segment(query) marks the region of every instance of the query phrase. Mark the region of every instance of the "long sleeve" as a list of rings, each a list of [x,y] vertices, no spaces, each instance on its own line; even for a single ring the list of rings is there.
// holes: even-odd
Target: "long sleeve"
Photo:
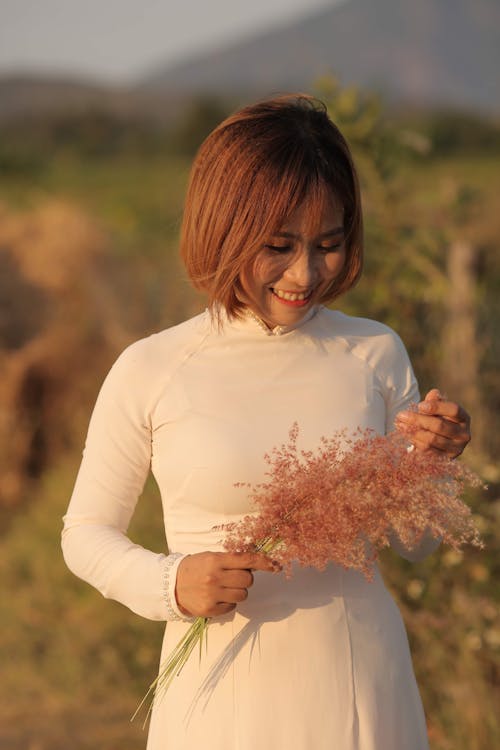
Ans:
[[[408,408],[419,401],[420,397],[418,386],[406,349],[400,338],[393,333],[393,341],[389,351],[390,355],[388,374],[384,381],[385,389],[386,413],[386,427],[387,431],[394,429],[394,424],[397,413]],[[419,545],[411,549],[407,548],[400,540],[394,532],[391,536],[391,548],[404,558],[412,562],[416,562],[423,559],[434,551],[440,545],[440,539],[436,539],[429,533],[425,533]]]
[[[155,620],[167,619],[168,613],[165,594],[169,576],[175,575],[175,570],[167,565],[167,555],[154,553],[133,542],[125,535],[149,470],[151,455],[151,429],[148,413],[148,382],[140,347],[136,344],[125,351],[113,366],[102,387],[91,419],[82,461],[67,513],[64,518],[62,545],[65,561],[72,572],[97,588],[105,597],[117,600],[144,617]]]
[[[393,431],[396,415],[401,411],[407,409],[413,404],[417,403],[420,398],[418,384],[409,358],[405,347],[398,335],[391,331],[386,340],[383,352],[384,358],[381,364],[381,371],[378,377],[380,381],[380,386],[383,393],[386,406],[386,432]]]

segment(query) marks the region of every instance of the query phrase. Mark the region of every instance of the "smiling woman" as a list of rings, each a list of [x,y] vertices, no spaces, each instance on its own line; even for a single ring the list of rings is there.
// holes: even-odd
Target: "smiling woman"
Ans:
[[[248,282],[254,270],[263,267],[272,275],[288,266],[293,276],[297,261],[308,269],[312,278],[289,280],[289,272],[280,284],[276,277],[261,280],[267,289],[275,283],[277,292],[310,295],[310,305],[330,301],[351,287],[358,280],[362,265],[362,220],[358,180],[347,143],[338,129],[310,97],[296,97],[296,106],[291,108],[287,96],[247,107],[223,122],[203,143],[193,165],[186,201],[181,238],[181,253],[193,284],[208,294],[210,307],[216,302],[222,305],[230,316],[239,316],[248,306],[243,278]],[[274,252],[291,256],[272,267],[270,255]],[[337,257],[322,258],[325,250]],[[279,317],[285,312],[283,306],[277,308]]]
[[[317,226],[310,226],[311,208],[307,201],[296,209],[279,232],[265,245],[240,273],[239,300],[256,313],[271,329],[277,326],[289,326],[299,321],[309,309],[332,294],[337,280],[344,268],[346,256],[343,223],[343,210],[330,192],[325,188],[323,209]]]
[[[294,422],[300,426],[300,450],[314,450],[322,436],[368,429],[384,435],[418,397],[418,388],[405,348],[396,333],[378,322],[348,316],[323,306],[351,288],[360,274],[362,259],[362,224],[358,184],[349,149],[321,103],[304,96],[290,96],[247,107],[222,123],[203,144],[193,165],[181,237],[181,250],[193,283],[208,294],[209,309],[186,322],[133,344],[118,359],[102,387],[91,421],[84,456],[65,522],[63,549],[69,567],[100,590],[145,617],[167,620],[161,662],[187,634],[193,617],[213,618],[203,660],[189,660],[164,695],[155,696],[148,742],[149,750],[286,748],[292,750],[427,750],[426,726],[402,620],[378,570],[370,584],[360,573],[330,562],[323,572],[311,568],[295,569],[289,581],[263,553],[225,553],[222,530],[251,511],[251,502],[241,485],[258,486],[266,477],[265,453],[285,441]],[[418,450],[435,449],[456,456],[469,440],[467,414],[431,390],[417,412],[405,415],[415,423],[412,438]],[[150,466],[161,491],[169,554],[157,554],[133,544],[126,533]],[[404,556],[417,559],[439,544],[427,535],[410,551],[395,536],[393,545]]]

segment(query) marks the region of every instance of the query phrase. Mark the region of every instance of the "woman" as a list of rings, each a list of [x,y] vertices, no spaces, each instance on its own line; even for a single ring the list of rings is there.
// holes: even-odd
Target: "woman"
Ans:
[[[416,448],[458,455],[469,440],[467,413],[432,389],[414,414],[407,407],[418,399],[417,386],[404,348],[397,335],[381,323],[342,315],[322,306],[351,288],[360,274],[362,259],[362,221],[358,185],[348,146],[319,103],[308,97],[286,97],[247,107],[222,123],[203,143],[192,169],[181,237],[181,251],[192,282],[208,294],[209,310],[193,319],[134,344],[121,355],[103,385],[91,421],[84,456],[65,523],[63,549],[69,568],[104,593],[150,619],[167,620],[162,661],[183,636],[193,615],[212,616],[206,654],[190,660],[153,711],[147,748],[242,750],[285,748],[292,750],[423,750],[428,747],[424,719],[401,617],[380,576],[369,584],[360,574],[331,565],[323,572],[299,568],[288,582],[263,555],[222,553],[220,525],[240,519],[249,509],[246,493],[235,483],[261,481],[265,472],[264,452],[286,440],[291,424],[299,422],[301,448],[316,448],[320,438],[339,429],[371,428],[382,434],[393,427],[395,419],[414,423]],[[169,555],[156,554],[131,543],[125,533],[150,466],[161,490]],[[393,545],[406,557],[417,560],[439,544],[428,537],[419,549],[405,550],[396,538]]]

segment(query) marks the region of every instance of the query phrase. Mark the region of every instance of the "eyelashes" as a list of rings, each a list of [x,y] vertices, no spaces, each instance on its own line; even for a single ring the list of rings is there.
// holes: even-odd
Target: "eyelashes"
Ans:
[[[323,252],[332,252],[342,248],[343,244],[343,243],[340,242],[332,245],[328,245],[320,246],[317,249]]]
[[[289,245],[279,245],[265,244],[264,248],[277,253],[285,253],[291,250],[291,246]]]
[[[285,254],[293,250],[293,247],[290,245],[281,245],[265,244],[264,248],[274,253],[279,254]],[[320,245],[315,248],[318,251],[322,253],[330,253],[342,248],[343,243],[340,242],[332,245]]]

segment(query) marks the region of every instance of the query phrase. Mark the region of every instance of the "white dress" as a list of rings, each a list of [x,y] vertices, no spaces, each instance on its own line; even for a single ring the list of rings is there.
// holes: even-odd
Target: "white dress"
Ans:
[[[319,308],[293,329],[266,330],[251,316],[216,327],[207,313],[133,344],[118,359],[102,387],[92,418],[82,464],[65,521],[63,548],[67,563],[76,574],[141,615],[153,619],[167,619],[163,580],[165,557],[133,544],[125,534],[150,466],[161,491],[169,552],[193,553],[221,549],[221,532],[213,528],[237,519],[250,510],[246,491],[234,483],[262,481],[265,469],[264,453],[287,439],[292,422],[299,422],[299,447],[315,448],[320,438],[340,429],[372,428],[381,434],[391,428],[396,413],[418,398],[417,386],[404,346],[393,331],[379,323]],[[280,574],[257,573],[247,600],[229,615],[212,620],[207,645],[200,662],[196,653],[153,710],[147,750],[271,750],[424,750],[428,747],[425,722],[401,616],[378,571],[373,582],[367,582],[362,575],[331,565],[323,572],[299,568],[289,582]],[[177,644],[190,623],[171,620],[166,627],[162,658]]]

